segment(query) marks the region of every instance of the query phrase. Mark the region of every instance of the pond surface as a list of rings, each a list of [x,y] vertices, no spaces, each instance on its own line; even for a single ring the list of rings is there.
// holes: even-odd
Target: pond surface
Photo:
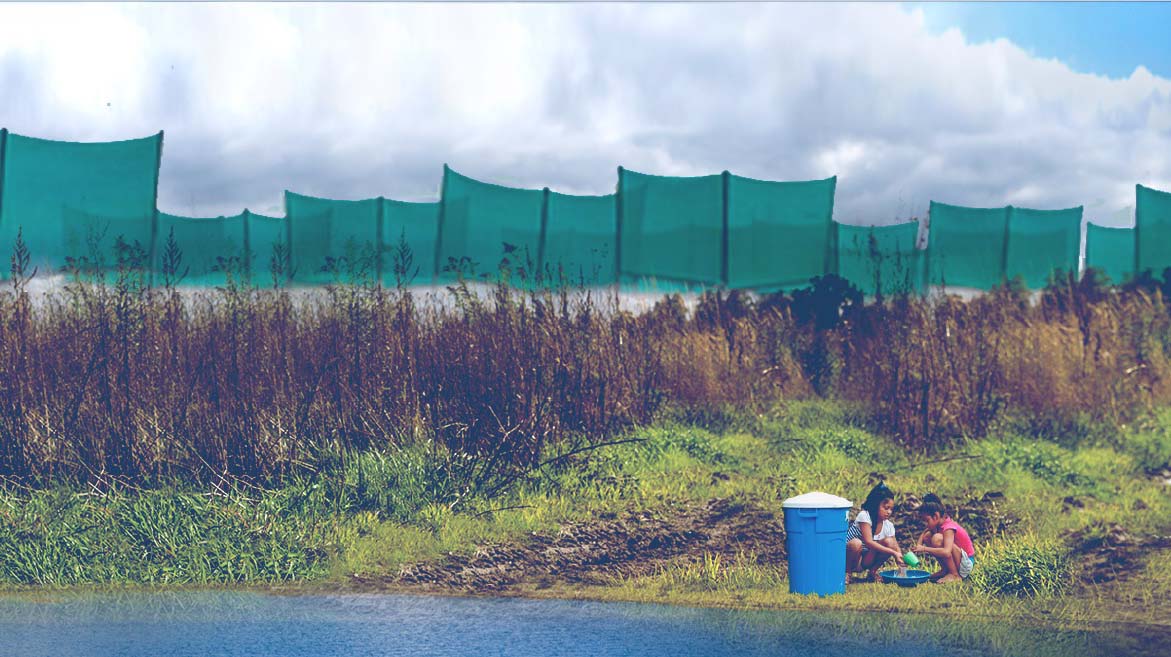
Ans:
[[[636,604],[509,599],[471,599],[375,594],[280,596],[246,592],[182,592],[0,597],[0,655],[69,657],[132,656],[170,657],[199,655],[297,657],[431,655],[439,657],[501,656],[522,657],[588,656],[592,657],[855,656],[872,653],[912,657],[995,655],[1137,655],[1168,642],[1169,636],[1128,637],[1116,634],[1004,628],[1004,624],[961,623],[930,617],[888,614],[734,611]]]

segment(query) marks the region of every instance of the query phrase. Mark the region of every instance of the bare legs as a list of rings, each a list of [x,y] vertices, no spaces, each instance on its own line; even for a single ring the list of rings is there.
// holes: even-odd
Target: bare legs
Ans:
[[[874,580],[880,567],[889,560],[891,555],[874,550],[863,551],[863,540],[855,538],[846,543],[846,573],[851,573],[866,569],[869,570],[868,579]],[[897,551],[898,547],[897,541],[891,536],[878,542]]]
[[[940,569],[929,578],[940,583],[946,583],[963,581],[960,575],[960,564],[964,554],[961,548],[953,543],[950,554],[946,556],[933,555],[939,563]],[[942,548],[944,544],[944,536],[940,533],[931,535],[930,545],[935,548]]]
[[[846,573],[848,574],[856,572],[862,569],[861,563],[863,543],[861,539],[855,538],[846,542]]]

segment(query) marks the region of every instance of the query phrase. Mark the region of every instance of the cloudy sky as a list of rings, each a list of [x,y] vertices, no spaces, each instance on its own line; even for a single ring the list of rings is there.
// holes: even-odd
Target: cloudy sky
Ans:
[[[200,217],[251,210],[280,215],[283,189],[336,198],[385,197],[435,201],[444,162],[462,173],[498,184],[589,194],[613,192],[617,166],[661,175],[699,175],[725,170],[762,179],[797,180],[839,176],[835,219],[850,223],[886,223],[924,213],[929,200],[976,206],[1012,204],[1045,209],[1084,205],[1089,219],[1107,224],[1123,223],[1137,183],[1171,190],[1171,46],[1157,26],[1171,24],[1171,6],[802,4],[376,4],[0,5],[0,125],[18,134],[61,140],[110,141],[166,131],[159,205],[163,211]]]

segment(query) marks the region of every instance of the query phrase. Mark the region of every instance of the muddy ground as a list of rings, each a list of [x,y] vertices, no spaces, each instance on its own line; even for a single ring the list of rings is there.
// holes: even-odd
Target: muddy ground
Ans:
[[[680,508],[657,514],[634,510],[619,516],[563,525],[556,534],[535,533],[523,542],[482,546],[473,556],[449,555],[440,561],[405,567],[397,574],[379,579],[356,577],[352,583],[360,587],[373,586],[482,593],[507,593],[523,587],[547,587],[556,584],[604,584],[616,578],[651,574],[666,564],[699,559],[707,552],[731,558],[742,552],[755,554],[759,562],[785,564],[782,520],[775,513],[753,505],[715,499],[693,508]]]
[[[1134,535],[1118,524],[1098,522],[1083,530],[1069,533],[1065,536],[1066,543],[1071,547],[1080,580],[1083,584],[1099,584],[1116,581],[1127,581],[1140,572],[1146,560],[1153,551],[1171,549],[1171,536]]]
[[[565,524],[557,533],[535,533],[522,541],[481,546],[473,555],[450,554],[441,560],[404,567],[399,573],[377,578],[354,576],[349,584],[357,589],[390,588],[432,592],[507,594],[559,584],[605,584],[619,578],[652,574],[667,565],[699,562],[705,554],[719,554],[727,560],[742,554],[753,555],[759,563],[786,568],[783,521],[778,509],[724,499],[713,499],[701,504],[657,513],[633,511],[580,523]],[[1065,536],[1074,556],[1079,579],[1086,584],[1128,579],[1138,570],[1151,551],[1171,547],[1171,537],[1133,536],[1117,526],[1095,527]],[[970,531],[977,546],[983,536],[1011,530],[1018,521],[1003,510],[1004,494],[994,491],[955,505],[953,516]],[[923,530],[914,512],[920,501],[908,495],[896,505],[900,543],[905,546]],[[1064,505],[1075,511],[1077,501]]]

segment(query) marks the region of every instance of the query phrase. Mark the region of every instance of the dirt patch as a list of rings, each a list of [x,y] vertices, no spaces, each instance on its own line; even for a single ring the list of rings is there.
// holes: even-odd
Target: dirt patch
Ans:
[[[1099,521],[1084,529],[1068,532],[1063,537],[1071,547],[1079,568],[1079,580],[1085,584],[1098,584],[1116,581],[1126,581],[1136,574],[1143,566],[1148,556],[1152,551],[1171,548],[1171,536],[1134,536],[1118,524]]]
[[[741,552],[755,554],[759,563],[785,564],[783,524],[773,513],[755,505],[717,498],[695,508],[685,508],[662,513],[634,512],[613,519],[563,525],[555,535],[535,533],[524,543],[483,546],[472,556],[452,554],[438,561],[405,567],[396,575],[380,578],[353,577],[352,584],[359,587],[388,587],[503,594],[522,587],[544,587],[559,583],[601,584],[616,578],[651,574],[664,565],[701,559],[705,553],[733,557]]]
[[[428,591],[505,594],[532,587],[541,588],[559,584],[605,584],[613,579],[652,574],[667,564],[697,563],[706,554],[718,554],[729,560],[742,553],[755,555],[757,563],[787,567],[782,516],[755,504],[715,498],[699,505],[655,513],[640,511],[564,525],[555,534],[535,533],[524,541],[481,546],[473,555],[451,554],[435,562],[421,563],[403,567],[398,574],[381,577],[354,576],[349,584],[358,588],[403,588]],[[991,492],[953,507],[954,516],[976,539],[1011,527],[1017,521],[1002,511],[1003,494]],[[921,502],[910,495],[895,507],[900,539],[904,544],[916,538],[923,528],[914,511]]]

